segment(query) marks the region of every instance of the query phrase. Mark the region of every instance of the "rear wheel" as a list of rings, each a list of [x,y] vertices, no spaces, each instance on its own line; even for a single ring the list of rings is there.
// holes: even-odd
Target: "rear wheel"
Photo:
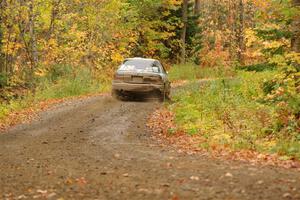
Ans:
[[[164,88],[164,89],[161,93],[161,101],[163,102],[169,100],[170,100],[170,88],[167,88],[167,86],[165,83]]]
[[[120,91],[116,90],[112,90],[112,97],[118,100],[119,100],[123,101],[124,99],[124,98],[121,93]]]
[[[169,97],[170,93],[169,92],[164,90],[164,91],[161,92],[160,97],[161,102],[167,101],[170,100],[170,95]]]
[[[165,99],[166,100],[171,100],[170,96],[170,92],[166,92]]]

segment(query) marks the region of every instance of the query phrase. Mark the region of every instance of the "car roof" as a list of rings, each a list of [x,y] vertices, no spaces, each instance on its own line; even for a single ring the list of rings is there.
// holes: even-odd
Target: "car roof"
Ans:
[[[133,58],[127,58],[123,61],[125,62],[126,61],[135,61],[133,60],[142,61],[146,61],[155,62],[159,60],[149,58],[135,57]]]

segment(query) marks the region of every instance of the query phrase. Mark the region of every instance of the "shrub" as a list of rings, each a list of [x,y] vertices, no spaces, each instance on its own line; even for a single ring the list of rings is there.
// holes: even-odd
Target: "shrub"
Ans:
[[[197,65],[193,64],[187,64],[183,65],[176,65],[171,68],[169,73],[169,77],[171,81],[184,80],[192,80],[208,78],[213,78],[234,76],[234,71],[229,68],[221,67],[210,67],[212,68],[206,67],[201,67]]]
[[[168,105],[169,109],[174,112],[176,122],[179,128],[190,134],[196,134],[203,140],[206,147],[213,147],[217,145],[228,147],[234,149],[254,149],[258,151],[276,152],[280,154],[300,158],[300,139],[297,128],[299,132],[299,126],[295,117],[291,117],[292,110],[292,106],[299,108],[299,98],[293,98],[293,101],[275,106],[265,101],[260,101],[264,96],[264,92],[263,83],[272,79],[278,72],[274,71],[254,72],[239,71],[235,79],[220,79],[204,83],[194,82],[179,89],[174,93],[173,100],[174,102]]]
[[[8,82],[8,78],[6,74],[4,73],[0,73],[0,88],[3,88],[9,84],[7,84]]]
[[[88,69],[84,68],[80,68],[72,71],[72,73],[65,73],[69,70],[68,66],[60,71],[52,72],[44,82],[38,87],[37,91],[37,98],[42,99],[63,98],[65,97],[76,96],[95,92],[99,92],[105,89],[105,85],[100,84],[97,80],[94,80],[91,73]],[[51,83],[52,78],[56,79],[55,84]]]
[[[276,65],[268,63],[258,63],[260,64],[256,64],[244,66],[237,66],[236,68],[237,70],[250,71],[260,72],[264,71],[275,70],[277,68]]]
[[[21,96],[10,98],[7,101],[0,103],[0,122],[5,119],[11,112],[18,111],[29,107],[33,107],[37,102],[50,99],[56,99],[75,96],[106,91],[109,89],[109,84],[107,84],[111,82],[95,79],[91,71],[86,68],[74,68],[70,66],[62,65],[57,65],[54,69],[45,74],[36,78],[36,87],[34,91],[28,90]],[[9,92],[9,90],[4,90],[4,92]]]
[[[46,77],[47,79],[52,81],[54,82],[58,80],[59,78],[67,76],[70,76],[74,70],[72,66],[68,65],[55,65],[51,67],[49,72],[48,72]]]

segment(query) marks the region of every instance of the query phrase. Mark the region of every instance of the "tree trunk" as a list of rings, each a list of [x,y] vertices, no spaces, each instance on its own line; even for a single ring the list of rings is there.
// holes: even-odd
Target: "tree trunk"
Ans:
[[[181,41],[182,45],[181,50],[181,62],[183,65],[186,61],[186,38],[187,28],[188,12],[188,6],[189,0],[183,0],[182,11],[182,18],[183,26],[181,36]]]
[[[57,16],[59,12],[59,7],[61,3],[61,0],[53,0],[52,3],[51,17],[50,24],[48,29],[47,38],[49,40],[55,29],[55,23]]]
[[[199,15],[201,11],[201,0],[195,0],[194,13],[195,15]]]
[[[33,73],[34,68],[37,66],[38,60],[37,45],[36,40],[35,25],[35,21],[34,4],[34,0],[31,0],[29,3],[29,31],[30,41],[31,65],[31,69]]]
[[[3,37],[3,31],[2,33],[3,27],[3,17],[1,13],[0,12],[0,73],[4,72],[5,69],[4,62],[5,57],[3,53],[1,53],[3,51],[1,50],[3,47],[3,41],[2,43]],[[0,1],[0,10],[4,10],[4,1]]]
[[[235,35],[236,29],[236,22],[235,9],[236,11],[235,5],[235,1],[231,0],[229,0],[228,10],[229,10],[228,22],[229,22],[228,26],[229,26],[231,34],[230,33],[229,40],[230,40],[229,49],[230,59],[233,60],[235,59],[236,53],[235,49],[236,47],[236,33]]]
[[[292,30],[293,34],[292,38],[291,43],[292,50],[298,53],[300,53],[300,14],[297,14],[297,15],[293,21],[292,26]],[[300,0],[293,0],[292,4],[293,6],[294,7],[300,9]]]
[[[5,54],[1,53],[3,51],[1,50],[3,45],[2,40],[2,29],[1,24],[2,26],[1,21],[1,17],[0,19],[0,73],[4,72],[5,69],[4,64],[4,55]]]
[[[238,49],[237,54],[238,60],[241,65],[244,65],[244,54],[245,50],[244,37],[244,5],[243,0],[239,0],[239,4],[238,9],[239,7],[239,17],[238,28],[237,35]]]

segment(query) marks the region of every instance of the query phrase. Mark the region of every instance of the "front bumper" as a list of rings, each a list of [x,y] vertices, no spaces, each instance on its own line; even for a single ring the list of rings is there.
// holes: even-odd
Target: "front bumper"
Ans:
[[[113,82],[112,85],[112,89],[115,90],[119,91],[136,92],[149,92],[153,91],[158,90],[162,92],[164,91],[164,85],[152,84],[141,84],[131,83],[117,82]]]

